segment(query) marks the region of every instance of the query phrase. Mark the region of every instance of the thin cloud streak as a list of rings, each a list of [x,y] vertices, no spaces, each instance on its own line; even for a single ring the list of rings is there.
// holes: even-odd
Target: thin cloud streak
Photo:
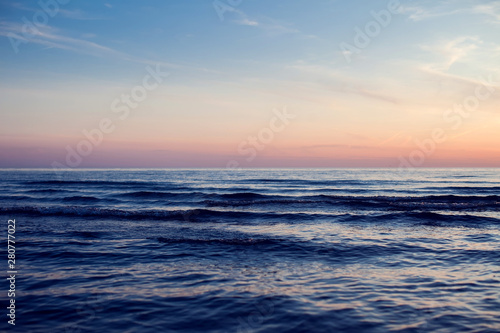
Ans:
[[[149,65],[160,65],[164,67],[175,69],[185,69],[199,71],[209,73],[219,73],[217,71],[201,67],[186,65],[176,64],[159,60],[146,59],[133,56],[128,54],[94,42],[83,39],[74,38],[63,35],[55,29],[48,26],[40,28],[29,38],[23,37],[23,29],[21,24],[9,22],[2,22],[0,25],[0,36],[12,38],[13,34],[17,38],[27,43],[32,43],[42,45],[48,48],[54,48],[72,52],[100,57],[108,57],[138,63]]]

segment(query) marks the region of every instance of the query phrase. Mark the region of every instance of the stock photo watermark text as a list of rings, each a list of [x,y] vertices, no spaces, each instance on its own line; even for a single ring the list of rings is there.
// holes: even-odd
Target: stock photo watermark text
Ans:
[[[15,302],[16,292],[16,276],[17,272],[16,267],[16,250],[15,243],[16,245],[15,237],[16,227],[16,223],[15,219],[11,219],[7,221],[7,242],[8,262],[7,279],[9,286],[8,293],[9,305],[7,308],[8,311],[7,316],[9,318],[8,323],[11,325],[15,325],[16,315],[16,306]]]

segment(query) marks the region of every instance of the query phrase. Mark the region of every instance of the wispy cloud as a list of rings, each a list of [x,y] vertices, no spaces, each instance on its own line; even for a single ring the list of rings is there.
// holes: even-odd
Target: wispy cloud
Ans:
[[[84,39],[75,38],[64,35],[57,29],[49,26],[40,27],[29,36],[23,35],[23,28],[21,24],[9,22],[0,22],[0,36],[11,38],[14,37],[26,43],[32,43],[45,46],[48,48],[54,48],[74,52],[79,54],[83,54],[100,57],[106,57],[150,65],[159,65],[170,68],[180,68],[204,72],[214,72],[209,69],[171,63],[169,62],[142,58],[125,53],[103,45]],[[83,37],[87,38],[96,37],[91,34]]]
[[[459,14],[469,14],[484,15],[494,20],[488,20],[488,23],[500,24],[500,2],[489,2],[475,5],[471,5],[470,1],[445,1],[443,2],[435,2],[417,5],[405,5],[401,6],[400,11],[403,14],[407,14],[410,20],[415,21],[420,21]]]
[[[463,11],[459,9],[448,9],[439,7],[435,8],[428,8],[421,6],[402,6],[399,11],[403,14],[408,14],[409,19],[413,21],[419,21],[451,15],[456,14]]]
[[[379,91],[376,87],[368,87],[364,78],[357,78],[354,76],[340,72],[340,71],[327,66],[312,65],[301,62],[289,66],[287,67],[307,75],[309,78],[314,77],[316,82],[328,90],[344,94],[351,94],[360,96],[366,98],[393,104],[400,104],[401,100],[397,98],[392,94]]]
[[[91,20],[89,21],[96,20],[102,20],[106,18],[104,18],[99,16],[95,16],[89,15],[83,11],[78,9],[76,10],[59,9],[58,14],[60,14],[64,17],[69,19],[78,20]]]
[[[259,26],[259,22],[255,21],[256,20],[251,20],[247,18],[243,18],[234,22],[240,25],[253,26]]]
[[[463,91],[470,91],[476,87],[480,85],[484,85],[486,87],[491,87],[500,90],[500,86],[494,82],[490,83],[486,82],[487,81],[482,81],[476,78],[471,78],[453,74],[447,73],[440,71],[427,67],[421,67],[420,70],[438,79],[444,79],[455,83],[459,86],[463,87]]]
[[[256,19],[252,19],[248,17],[243,13],[239,12],[241,17],[234,21],[236,24],[240,25],[249,26],[261,29],[269,35],[275,36],[292,33],[295,34],[300,33],[300,31],[294,28],[290,27],[283,23],[279,23],[273,19],[267,18]]]
[[[43,45],[52,48],[57,48],[86,54],[97,55],[108,55],[123,56],[123,53],[120,52],[99,44],[85,40],[69,37],[59,34],[57,30],[49,26],[39,27],[28,35],[24,33],[22,24],[7,22],[2,22],[0,25],[0,36],[3,36],[12,38],[13,36],[21,41]]]
[[[295,34],[302,37],[311,38],[317,38],[316,36],[303,34],[302,32],[297,29],[292,27],[288,24],[284,22],[280,22],[268,17],[252,18],[243,12],[239,10],[233,8],[231,11],[236,14],[236,18],[232,22],[239,25],[252,27],[257,28],[265,32],[268,36],[275,37],[287,34]]]
[[[489,22],[496,24],[500,24],[500,4],[497,0],[497,2],[492,2],[487,4],[483,4],[472,7],[471,11],[478,14],[482,14],[494,19]]]
[[[56,15],[59,15],[66,18],[74,20],[100,20],[104,19],[103,17],[90,15],[82,10],[78,9],[70,10],[58,7],[55,11]],[[43,7],[35,7],[27,6],[20,3],[14,2],[9,4],[11,7],[22,11],[33,12],[44,11]]]
[[[483,43],[477,36],[461,36],[450,41],[440,42],[433,45],[421,45],[422,49],[430,52],[441,57],[442,60],[437,63],[426,65],[431,69],[445,71],[449,70],[452,65],[465,58],[473,51],[477,49],[479,45]]]

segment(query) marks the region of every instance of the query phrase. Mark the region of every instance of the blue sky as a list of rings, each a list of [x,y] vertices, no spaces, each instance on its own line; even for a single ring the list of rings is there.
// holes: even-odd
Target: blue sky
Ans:
[[[117,126],[80,166],[225,166],[228,160],[237,160],[244,166],[395,166],[400,158],[419,148],[415,142],[426,140],[434,128],[443,128],[443,112],[470,96],[483,77],[491,77],[489,85],[496,87],[500,77],[500,1],[266,1],[262,0],[222,1],[225,10],[222,21],[212,1],[68,1],[65,5],[53,0],[42,3],[58,3],[58,10],[47,21],[37,25],[33,23],[44,9],[35,1],[0,1],[0,118],[2,166],[50,166],[51,162],[64,160],[68,146],[75,146],[83,139],[81,130],[93,128],[107,114],[114,99],[141,82],[147,66],[160,66],[171,74],[135,111],[132,117]],[[498,162],[498,90],[482,102],[473,117],[467,117],[425,161],[428,166],[459,166],[471,159],[483,166]],[[237,148],[249,136],[265,127],[272,115],[272,109],[286,107],[298,117],[285,131],[276,134],[255,160],[247,161]],[[387,10],[395,2],[398,11],[393,12],[386,27],[381,27],[359,53],[346,53],[340,46],[344,43],[354,46],[357,28],[364,32],[376,13]],[[37,28],[36,33],[23,36],[27,21]],[[13,47],[14,38],[24,41]],[[169,152],[159,157],[157,151]],[[144,164],[137,163],[138,155]]]

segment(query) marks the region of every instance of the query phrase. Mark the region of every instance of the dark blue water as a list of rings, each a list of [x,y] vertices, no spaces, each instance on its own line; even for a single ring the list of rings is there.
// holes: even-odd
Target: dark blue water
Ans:
[[[426,169],[401,173],[394,170],[321,170],[102,170],[65,172],[8,170],[0,171],[0,212],[4,227],[4,249],[8,219],[16,219],[16,259],[18,274],[16,282],[16,325],[13,332],[387,332],[500,332],[500,169]],[[1,329],[11,329],[4,309]],[[2,304],[7,305],[6,294],[2,291]]]

